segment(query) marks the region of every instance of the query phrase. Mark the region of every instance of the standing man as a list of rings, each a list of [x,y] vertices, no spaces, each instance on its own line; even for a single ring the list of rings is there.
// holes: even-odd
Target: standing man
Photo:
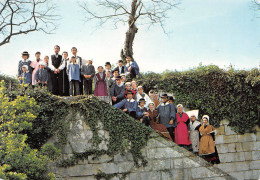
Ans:
[[[79,66],[81,72],[82,64],[82,58],[79,56],[77,56],[77,49],[76,47],[72,47],[71,51],[73,56],[75,57],[76,61],[75,63],[79,65]],[[80,75],[80,79],[79,86],[80,95],[83,95],[83,77],[84,76]]]
[[[164,94],[161,96],[162,102],[157,108],[158,114],[159,112],[159,117],[160,123],[164,125],[167,129],[171,137],[173,142],[175,142],[175,129],[177,125],[176,117],[176,113],[174,105],[167,102],[168,100],[168,95],[166,94]]]
[[[62,96],[63,94],[63,71],[65,67],[65,61],[62,61],[62,57],[59,53],[60,51],[60,47],[57,45],[55,45],[54,48],[54,55],[51,56],[51,63],[50,61],[49,67],[52,71],[51,76],[53,88],[52,91],[54,95],[58,95]]]
[[[95,75],[95,69],[93,65],[92,64],[92,59],[90,60],[88,60],[88,64],[87,65],[83,65],[81,69],[81,75],[83,76],[84,92],[85,95],[89,95],[92,94],[92,86],[93,78]]]

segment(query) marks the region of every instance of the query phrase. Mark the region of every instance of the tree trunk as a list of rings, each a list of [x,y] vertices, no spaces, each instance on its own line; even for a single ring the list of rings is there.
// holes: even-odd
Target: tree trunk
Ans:
[[[126,62],[125,58],[127,57],[125,56],[130,56],[134,61],[133,54],[133,43],[135,36],[136,32],[137,34],[138,29],[135,25],[136,18],[137,4],[137,0],[132,0],[132,3],[131,8],[132,6],[131,14],[130,14],[128,23],[129,27],[128,31],[126,32],[126,36],[125,40],[124,49],[122,49],[121,54],[121,58],[124,62],[124,63]]]

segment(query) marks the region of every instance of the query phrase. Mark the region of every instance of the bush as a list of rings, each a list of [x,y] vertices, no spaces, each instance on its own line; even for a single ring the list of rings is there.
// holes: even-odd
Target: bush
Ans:
[[[47,156],[40,154],[36,149],[32,149],[26,142],[27,138],[27,135],[22,133],[23,131],[32,129],[32,122],[34,121],[38,114],[39,107],[34,99],[27,96],[18,96],[14,99],[11,100],[7,95],[7,91],[5,87],[3,80],[0,85],[0,163],[0,177],[4,179],[50,179],[51,177],[47,174],[48,170],[48,165],[50,161]]]
[[[260,113],[259,114],[260,106],[260,73],[258,69],[253,69],[250,71],[246,71],[242,70],[238,71],[231,68],[230,70],[226,71],[214,65],[204,66],[200,65],[199,67],[183,72],[171,71],[167,71],[161,74],[158,74],[150,72],[142,75],[142,78],[137,79],[137,83],[143,86],[146,92],[152,89],[174,93],[176,100],[176,104],[182,103],[187,107],[191,109],[200,109],[200,117],[205,114],[210,115],[210,123],[215,126],[218,126],[221,120],[226,119],[230,120],[230,124],[234,129],[234,130],[241,133],[253,131],[253,127],[259,123]]]

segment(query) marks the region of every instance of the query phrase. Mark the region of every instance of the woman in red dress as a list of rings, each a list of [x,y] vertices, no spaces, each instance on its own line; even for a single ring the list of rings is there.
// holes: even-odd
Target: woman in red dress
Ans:
[[[177,105],[178,112],[176,113],[177,123],[177,127],[175,129],[175,143],[187,149],[188,150],[192,150],[191,143],[191,141],[189,135],[190,125],[189,127],[190,121],[189,116],[184,112],[183,111],[183,107],[180,103],[179,105]]]

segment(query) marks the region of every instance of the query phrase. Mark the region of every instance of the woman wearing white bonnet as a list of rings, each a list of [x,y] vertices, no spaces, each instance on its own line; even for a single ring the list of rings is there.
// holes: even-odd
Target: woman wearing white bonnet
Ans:
[[[203,157],[206,161],[210,162],[213,164],[218,164],[220,163],[217,151],[215,144],[215,128],[211,125],[209,123],[209,117],[208,115],[204,115],[202,118],[202,124],[200,128],[199,129],[200,135],[201,135],[199,147],[199,155]]]
[[[193,152],[196,154],[198,154],[199,150],[199,133],[198,129],[201,125],[201,123],[200,122],[195,119],[197,119],[195,114],[193,114],[195,113],[191,114],[190,119],[191,120],[190,123],[190,137],[192,145]],[[196,129],[197,127],[197,131]]]

